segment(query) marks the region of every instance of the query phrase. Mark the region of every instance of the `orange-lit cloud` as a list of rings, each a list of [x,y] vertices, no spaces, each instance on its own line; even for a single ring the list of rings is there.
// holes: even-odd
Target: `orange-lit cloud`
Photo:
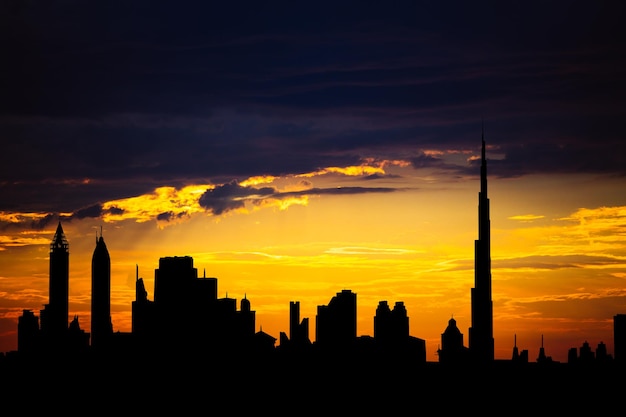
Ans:
[[[376,174],[384,174],[384,169],[379,166],[362,165],[360,166],[336,167],[329,167],[321,169],[317,171],[296,175],[299,177],[311,177],[320,176],[332,173],[336,173],[348,176],[362,176]]]
[[[103,220],[106,222],[113,222],[131,219],[137,222],[144,222],[157,219],[167,213],[169,219],[204,211],[198,202],[202,194],[215,187],[212,185],[190,185],[181,189],[177,189],[173,187],[160,187],[155,189],[153,193],[125,199],[110,201],[103,204]]]
[[[404,160],[396,160],[398,159],[390,160],[379,160],[372,158],[365,158],[364,160],[366,164],[372,165],[379,166],[384,169],[388,167],[394,166],[404,168],[408,167],[412,164],[408,161]]]
[[[279,178],[275,176],[254,176],[240,182],[239,185],[243,187],[250,187],[263,184],[270,184],[274,182],[274,181]]]
[[[5,212],[0,212],[0,222],[11,223],[21,223],[27,221],[38,221],[46,218],[49,214],[41,213],[27,213]]]
[[[36,245],[49,244],[50,242],[49,237],[29,237],[21,235],[14,236],[0,235],[0,250],[3,250],[7,247],[11,246],[15,247],[32,245]]]
[[[440,157],[448,153],[440,150],[425,150],[424,149],[423,154],[429,157]]]

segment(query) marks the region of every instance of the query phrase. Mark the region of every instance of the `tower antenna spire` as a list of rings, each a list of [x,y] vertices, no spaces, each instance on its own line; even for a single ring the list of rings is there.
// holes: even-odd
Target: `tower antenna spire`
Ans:
[[[484,165],[486,161],[486,146],[484,136],[484,119],[482,122],[481,137],[482,145],[481,160]]]

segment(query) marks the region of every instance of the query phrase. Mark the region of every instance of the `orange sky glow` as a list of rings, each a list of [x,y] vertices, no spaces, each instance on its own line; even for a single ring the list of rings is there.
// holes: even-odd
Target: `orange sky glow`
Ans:
[[[465,178],[425,169],[416,169],[401,161],[365,161],[362,166],[330,167],[301,175],[253,177],[236,182],[241,187],[259,188],[259,194],[247,194],[238,208],[216,216],[199,205],[199,198],[212,184],[156,188],[151,193],[103,203],[103,208],[115,208],[99,219],[73,219],[62,224],[70,246],[70,316],[78,315],[81,328],[90,331],[91,258],[100,228],[111,256],[111,312],[114,331],[131,331],[131,303],[134,299],[136,273],[144,279],[149,299],[153,299],[154,273],[162,256],[192,256],[199,276],[218,277],[218,297],[247,298],[256,314],[256,327],[276,337],[289,329],[289,301],[300,301],[302,317],[310,317],[310,340],[314,340],[317,305],[326,305],[336,293],[348,288],[357,294],[357,335],[373,335],[373,318],[379,301],[404,302],[408,311],[411,335],[426,340],[427,361],[437,361],[436,352],[449,319],[454,316],[467,344],[470,324],[470,290],[474,285],[474,241],[478,234],[477,211],[479,184],[477,176]],[[559,361],[567,361],[567,350],[588,341],[592,347],[603,341],[611,354],[613,347],[613,315],[626,312],[626,206],[615,204],[615,192],[626,195],[625,185],[618,180],[573,175],[557,177],[489,178],[495,358],[510,359],[515,338],[519,349],[528,349],[530,361],[536,359],[543,338],[546,354]],[[17,349],[17,319],[25,308],[38,312],[48,301],[48,249],[57,224],[38,231],[7,227],[0,234],[0,352]],[[371,174],[387,174],[384,186],[398,190],[390,193],[352,194],[318,194],[310,190],[349,187]],[[38,218],[44,214],[3,212],[0,218],[8,223]],[[260,191],[269,184],[279,192],[270,195]],[[169,213],[168,221],[159,220],[160,213]]]

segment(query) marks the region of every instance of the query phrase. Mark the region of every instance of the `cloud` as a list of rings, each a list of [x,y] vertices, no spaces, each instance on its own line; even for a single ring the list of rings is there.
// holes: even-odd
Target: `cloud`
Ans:
[[[616,311],[622,311],[623,307],[626,302],[626,291],[622,290],[620,291],[606,292],[590,294],[588,293],[582,294],[578,293],[562,295],[555,297],[549,297],[511,300],[510,304],[520,307],[522,311],[527,311],[529,315],[538,318],[565,318],[578,321],[585,320],[594,320],[594,317],[599,317],[612,318]]]
[[[548,270],[572,268],[580,268],[594,266],[598,267],[607,266],[618,266],[624,264],[623,260],[618,259],[612,256],[573,254],[565,255],[540,255],[526,256],[510,259],[497,259],[493,261],[493,267],[498,268],[517,269],[524,268],[528,268],[536,270]]]
[[[308,190],[293,192],[282,193],[281,195],[348,195],[352,194],[375,193],[389,193],[396,192],[401,190],[397,188],[385,187],[359,187],[355,186],[351,187],[340,187],[333,188],[312,188]]]
[[[91,218],[99,218],[103,213],[103,209],[101,204],[97,204],[78,210],[72,214],[72,218],[78,219]]]
[[[271,200],[275,201],[286,200],[296,197],[302,197],[312,195],[347,195],[369,193],[385,193],[399,191],[395,188],[375,187],[359,187],[311,188],[303,190],[282,192],[272,187],[253,188],[255,187],[242,186],[235,181],[230,182],[206,191],[200,198],[198,203],[214,215],[220,215],[233,210],[242,209],[246,208],[246,203],[261,205],[263,201]]]
[[[36,230],[42,230],[47,226],[58,219],[59,216],[55,214],[45,213],[16,213],[0,212],[0,222],[1,228],[5,230],[11,228],[24,228]]]
[[[17,247],[33,245],[46,245],[50,243],[50,239],[47,237],[20,236],[8,236],[0,235],[0,250],[3,250],[8,247]]]
[[[179,188],[171,187],[160,187],[149,193],[124,199],[109,201],[103,204],[103,219],[108,222],[113,222],[127,220],[133,220],[137,222],[147,222],[155,219],[161,222],[176,219],[182,219],[192,214],[205,211],[198,203],[199,197],[209,189],[215,187],[210,184],[196,184]]]
[[[527,214],[523,215],[517,215],[508,217],[508,219],[512,220],[516,220],[524,222],[531,222],[535,220],[543,219],[545,216],[541,215]]]
[[[335,248],[330,248],[324,253],[343,255],[389,255],[394,256],[412,254],[417,253],[417,251],[413,250],[398,248],[383,248],[361,247],[337,247]]]
[[[199,204],[204,208],[208,210],[215,215],[219,215],[232,210],[244,208],[246,200],[261,198],[265,196],[272,195],[276,193],[275,189],[271,187],[263,187],[258,189],[253,187],[241,186],[234,180],[229,183],[217,186],[213,189],[208,190],[199,198]]]

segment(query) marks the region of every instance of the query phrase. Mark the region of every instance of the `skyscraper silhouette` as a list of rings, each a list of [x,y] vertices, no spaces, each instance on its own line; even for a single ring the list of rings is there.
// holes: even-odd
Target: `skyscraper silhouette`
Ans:
[[[330,301],[328,305],[322,305],[317,307],[316,325],[316,343],[324,347],[341,348],[352,347],[356,341],[357,333],[357,295],[350,290],[343,290],[335,295]]]
[[[69,303],[69,244],[66,238],[60,220],[50,246],[49,271],[49,302],[41,312],[41,329],[44,340],[51,349],[59,348],[63,346],[67,333],[68,325]]]
[[[480,362],[489,362],[494,360],[493,313],[491,278],[490,235],[490,222],[489,201],[487,191],[487,166],[484,133],[483,128],[482,137],[481,172],[478,211],[479,235],[475,243],[475,286],[471,290],[471,326],[469,330],[469,344],[472,360]]]
[[[112,325],[110,313],[111,262],[108,250],[103,238],[101,230],[100,237],[96,236],[96,246],[93,253],[92,260],[92,267],[91,286],[92,290],[91,299],[91,343],[92,347],[97,348],[106,344],[110,339],[112,332]]]

